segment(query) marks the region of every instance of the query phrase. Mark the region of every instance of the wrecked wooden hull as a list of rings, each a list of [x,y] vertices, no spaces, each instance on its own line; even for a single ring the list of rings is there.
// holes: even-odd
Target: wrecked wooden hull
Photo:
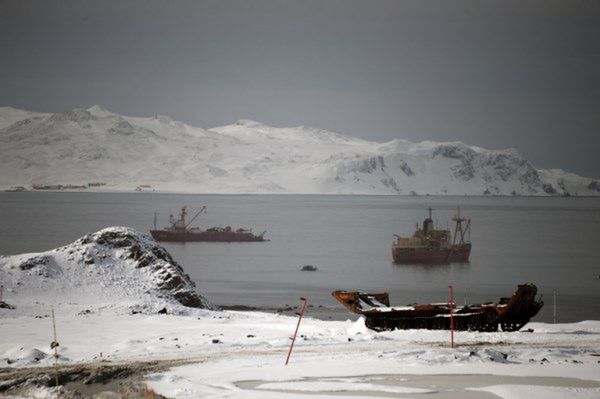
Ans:
[[[398,329],[450,329],[450,304],[444,303],[395,307],[390,307],[388,293],[371,294],[358,292],[351,292],[339,290],[332,293],[335,298],[352,312],[363,315],[367,327],[376,331],[382,331]],[[491,303],[453,307],[454,330],[464,330],[488,332],[496,331],[500,328],[504,331],[517,331],[539,312],[543,305],[542,301],[536,300],[537,288],[534,284],[524,284],[518,286],[517,291],[509,298],[503,298],[497,303]]]

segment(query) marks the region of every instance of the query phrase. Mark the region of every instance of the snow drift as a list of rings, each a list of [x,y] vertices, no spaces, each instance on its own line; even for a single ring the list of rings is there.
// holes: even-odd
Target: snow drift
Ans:
[[[275,128],[251,120],[241,120],[234,124],[207,130],[187,125],[162,115],[146,118],[123,116],[96,105],[88,109],[74,109],[66,113],[46,114],[19,110],[8,107],[0,108],[0,187],[37,184],[83,184],[94,181],[108,182],[102,189],[131,190],[140,185],[163,191],[201,193],[299,193],[324,194],[477,195],[600,195],[600,182],[555,169],[538,170],[514,149],[495,151],[467,145],[460,142],[412,142],[404,140],[394,140],[384,143],[371,142],[319,129],[303,127]]]
[[[6,296],[9,303],[17,307],[44,304],[52,305],[57,302],[95,309],[124,307],[132,312],[153,312],[167,308],[192,307],[214,309],[214,305],[196,292],[194,283],[170,254],[147,235],[125,227],[110,227],[85,236],[70,244],[47,252],[0,257],[0,279],[9,290]]]

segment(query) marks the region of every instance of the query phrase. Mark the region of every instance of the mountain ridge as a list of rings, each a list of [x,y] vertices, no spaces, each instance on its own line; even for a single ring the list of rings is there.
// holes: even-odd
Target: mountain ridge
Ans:
[[[40,113],[7,107],[0,107],[0,187],[40,184],[83,184],[93,181],[107,182],[103,189],[130,191],[141,185],[161,191],[199,193],[277,193],[324,194],[475,195],[600,195],[600,184],[597,179],[583,177],[558,169],[537,169],[515,149],[491,150],[459,142],[412,141],[396,139],[381,143],[310,127],[272,127],[257,121],[242,119],[233,124],[207,129],[192,126],[163,115],[140,117],[120,115],[98,104],[86,109],[78,108],[62,113]]]

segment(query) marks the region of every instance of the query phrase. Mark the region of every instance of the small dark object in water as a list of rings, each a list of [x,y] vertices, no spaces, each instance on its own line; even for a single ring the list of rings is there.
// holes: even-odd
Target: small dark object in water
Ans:
[[[301,269],[301,271],[317,271],[317,267],[312,265],[304,265]]]

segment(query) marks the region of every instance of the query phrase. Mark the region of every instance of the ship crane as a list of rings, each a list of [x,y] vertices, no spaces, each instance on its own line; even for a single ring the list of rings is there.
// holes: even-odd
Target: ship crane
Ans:
[[[191,223],[207,208],[204,205],[195,215],[189,223],[186,223],[187,210],[187,206],[183,206],[180,212],[179,219],[175,219],[171,213],[169,220],[172,229],[176,229],[187,230]]]
[[[192,223],[202,212],[206,210],[206,206],[203,206],[196,214],[187,225],[185,225],[186,230]]]

